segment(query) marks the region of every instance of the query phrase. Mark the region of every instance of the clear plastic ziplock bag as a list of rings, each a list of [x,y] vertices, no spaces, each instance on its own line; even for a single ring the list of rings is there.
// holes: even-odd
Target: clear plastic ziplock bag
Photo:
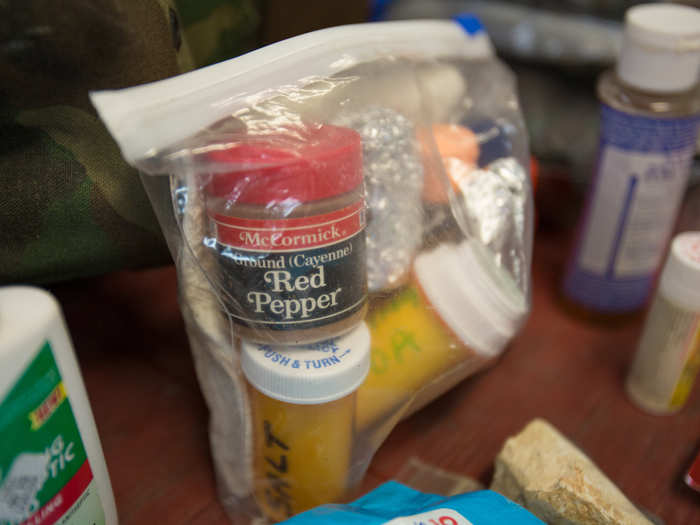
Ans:
[[[177,265],[181,303],[200,384],[210,410],[210,440],[222,501],[234,519],[259,515],[276,522],[313,506],[343,499],[363,475],[374,452],[396,423],[463,379],[495,361],[523,323],[529,309],[529,272],[532,238],[532,209],[527,142],[511,74],[495,57],[488,38],[474,19],[465,18],[461,23],[442,21],[387,22],[332,28],[289,39],[229,61],[160,82],[124,90],[92,93],[92,101],[130,163],[139,168]]]

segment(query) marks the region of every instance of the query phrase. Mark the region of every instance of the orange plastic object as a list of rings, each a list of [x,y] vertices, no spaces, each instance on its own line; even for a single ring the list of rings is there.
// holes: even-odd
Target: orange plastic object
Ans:
[[[537,160],[534,156],[531,156],[530,161],[530,175],[533,193],[534,194],[536,190],[538,181],[539,171],[539,164]]]
[[[432,134],[442,161],[442,166],[455,189],[460,180],[475,168],[479,155],[479,147],[476,135],[466,127],[454,124],[434,124],[432,128]],[[423,195],[423,200],[432,203],[445,203],[449,200],[444,183],[439,172],[440,167],[438,167],[426,162]],[[421,135],[419,138],[425,150],[427,137]]]

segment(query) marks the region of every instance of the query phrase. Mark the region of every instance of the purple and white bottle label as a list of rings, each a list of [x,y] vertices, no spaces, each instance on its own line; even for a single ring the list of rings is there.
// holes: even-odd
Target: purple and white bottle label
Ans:
[[[601,118],[601,139],[597,168],[592,190],[588,198],[583,224],[573,257],[567,270],[564,285],[565,293],[580,304],[604,312],[616,313],[634,310],[642,306],[648,297],[672,230],[685,188],[696,142],[700,120],[697,116],[682,118],[654,118],[628,115],[603,104]]]

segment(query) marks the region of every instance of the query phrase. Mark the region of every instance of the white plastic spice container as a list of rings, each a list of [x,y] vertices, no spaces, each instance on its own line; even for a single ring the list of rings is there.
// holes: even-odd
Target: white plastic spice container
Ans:
[[[674,238],[651,308],[647,317],[634,361],[626,383],[626,389],[632,400],[647,411],[660,414],[676,412],[682,408],[690,393],[700,366],[700,232],[684,232]]]
[[[31,523],[73,525],[114,525],[118,523],[114,499],[104,457],[84,385],[59,306],[51,294],[37,288],[14,286],[0,289],[0,437],[0,523]]]
[[[242,342],[241,366],[249,385],[253,424],[253,475],[254,493],[258,504],[269,519],[279,521],[310,508],[341,499],[349,487],[352,448],[354,439],[355,393],[368,373],[370,336],[366,324],[362,323],[344,336],[313,344],[293,347]]]
[[[420,254],[415,260],[411,283],[390,298],[372,306],[367,320],[372,338],[370,373],[358,391],[357,412],[358,429],[382,425],[386,416],[399,409],[416,410],[449,389],[459,381],[487,365],[497,357],[522,324],[528,311],[525,297],[505,270],[496,266],[482,245],[475,241],[465,241],[459,244],[443,244],[431,251]]]

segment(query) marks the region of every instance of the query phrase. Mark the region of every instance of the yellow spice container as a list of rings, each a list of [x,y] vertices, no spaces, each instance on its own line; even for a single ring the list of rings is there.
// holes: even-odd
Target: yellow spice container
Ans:
[[[380,424],[397,413],[403,414],[416,410],[498,356],[523,322],[527,309],[524,295],[506,271],[496,265],[485,248],[477,241],[465,241],[456,245],[444,244],[415,258],[411,284],[371,310],[368,320],[372,339],[370,372],[357,394],[357,425],[360,430]]]
[[[253,468],[254,496],[264,514],[273,521],[281,521],[310,508],[342,498],[348,487],[354,429],[356,390],[367,374],[369,366],[369,330],[363,322],[359,327],[339,338],[304,346],[275,346],[243,342],[241,364],[249,384],[254,433]]]

